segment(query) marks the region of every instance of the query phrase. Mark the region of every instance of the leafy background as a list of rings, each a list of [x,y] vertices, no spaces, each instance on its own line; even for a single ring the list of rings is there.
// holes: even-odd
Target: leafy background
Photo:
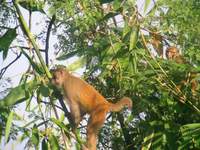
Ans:
[[[0,75],[1,83],[0,120],[0,137],[3,145],[16,140],[24,144],[24,149],[66,149],[70,147],[79,150],[86,133],[85,128],[85,118],[78,130],[81,139],[75,138],[71,131],[69,114],[61,98],[49,83],[51,76],[49,69],[62,62],[72,71],[82,68],[84,72],[82,77],[97,89],[111,102],[115,102],[124,95],[131,97],[133,101],[133,108],[131,112],[126,110],[122,112],[109,114],[99,136],[98,149],[128,150],[139,149],[200,149],[200,118],[199,83],[195,93],[191,90],[192,80],[199,82],[200,44],[200,30],[199,26],[200,20],[200,2],[195,0],[176,1],[150,0],[137,1],[131,0],[81,0],[46,1],[38,0],[26,0],[10,1],[4,0],[0,5],[0,50],[4,63],[8,60],[10,55],[15,55],[14,59],[1,68]],[[28,66],[20,77],[19,83],[16,87],[12,87],[12,78],[7,78],[6,73],[12,65],[21,59],[28,62]],[[165,52],[169,46],[177,46],[187,63],[182,65],[166,59]],[[43,30],[38,33],[32,34],[32,26],[37,20],[31,19],[33,15],[42,15],[44,21]],[[27,118],[25,118],[16,110],[23,104]],[[189,77],[190,73],[195,73],[195,77],[191,79]],[[52,36],[56,39],[50,48]],[[187,81],[185,85],[181,84],[183,80]],[[181,90],[177,89],[177,84],[181,86]],[[24,17],[25,12],[29,17]]]

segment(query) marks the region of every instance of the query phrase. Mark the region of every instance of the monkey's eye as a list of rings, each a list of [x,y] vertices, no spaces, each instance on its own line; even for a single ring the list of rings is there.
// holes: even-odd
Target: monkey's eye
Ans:
[[[56,80],[58,78],[54,75],[52,78],[52,80]]]

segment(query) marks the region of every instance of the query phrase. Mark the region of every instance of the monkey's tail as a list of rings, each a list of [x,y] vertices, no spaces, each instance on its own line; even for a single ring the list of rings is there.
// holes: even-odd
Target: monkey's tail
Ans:
[[[132,107],[132,100],[130,98],[126,97],[122,98],[121,100],[114,104],[112,103],[110,103],[110,111],[113,112],[117,112],[121,110],[122,108],[127,107],[129,108],[127,109],[131,109]]]

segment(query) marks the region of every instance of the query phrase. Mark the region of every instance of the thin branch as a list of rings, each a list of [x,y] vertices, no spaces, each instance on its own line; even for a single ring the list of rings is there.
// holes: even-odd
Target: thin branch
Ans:
[[[30,47],[20,46],[13,46],[10,48],[19,48],[19,47],[23,49],[30,50]],[[40,52],[45,52],[45,49],[39,49]],[[35,50],[34,47],[33,50]]]
[[[28,37],[32,44],[35,49],[35,51],[41,64],[41,65],[43,68],[48,78],[50,79],[52,76],[47,67],[39,50],[39,47],[36,42],[33,35],[32,34],[29,29],[25,20],[23,16],[16,0],[13,0],[14,5],[16,10],[16,12],[18,16],[18,21],[20,22],[20,26],[27,37]]]
[[[20,53],[15,59],[6,66],[5,67],[1,69],[0,74],[0,79],[1,79],[3,75],[9,67],[21,57],[22,53]]]
[[[122,131],[125,141],[126,145],[130,145],[128,146],[130,147],[127,147],[127,150],[131,150],[132,148],[130,146],[131,144],[132,146],[131,138],[131,134],[130,136],[129,132],[126,127],[124,122],[124,118],[122,114],[118,113],[117,116],[117,118],[120,124]]]
[[[61,106],[62,106],[62,110],[64,111],[65,115],[70,123],[72,125],[73,125],[73,121],[72,117],[65,104],[62,98],[60,98],[58,99]]]
[[[8,30],[12,28],[5,26],[0,26],[1,30],[6,29]]]
[[[64,141],[65,148],[68,149],[69,149],[69,144],[68,146],[67,140],[68,140],[66,135],[65,134],[64,130],[61,128],[60,127],[61,131],[62,137]],[[56,119],[59,119],[59,116],[55,106],[54,105],[52,100],[50,97],[50,102],[52,107],[54,111],[54,113],[56,117]]]
[[[45,53],[45,59],[47,67],[49,64],[49,53],[48,55],[49,49],[49,42],[50,34],[52,27],[52,26],[55,21],[56,17],[57,16],[53,15],[48,26],[46,38]]]
[[[157,1],[153,0],[154,5],[157,6],[156,2]]]
[[[51,104],[50,102],[42,101],[40,102],[48,105],[52,105]],[[56,108],[58,108],[63,111],[63,108],[57,105],[53,104]]]

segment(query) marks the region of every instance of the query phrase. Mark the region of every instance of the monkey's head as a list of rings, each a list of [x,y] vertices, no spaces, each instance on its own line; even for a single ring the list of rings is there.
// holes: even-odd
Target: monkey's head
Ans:
[[[169,59],[173,59],[179,55],[179,53],[178,49],[174,46],[167,48],[166,53],[166,57]]]
[[[66,68],[59,68],[51,70],[52,76],[51,83],[57,87],[58,88],[62,88],[65,82],[66,82],[66,78],[68,74],[67,70],[64,69]]]

